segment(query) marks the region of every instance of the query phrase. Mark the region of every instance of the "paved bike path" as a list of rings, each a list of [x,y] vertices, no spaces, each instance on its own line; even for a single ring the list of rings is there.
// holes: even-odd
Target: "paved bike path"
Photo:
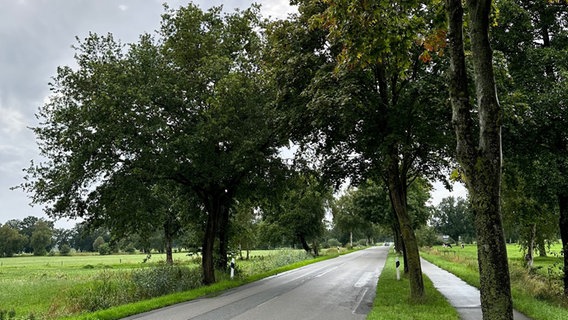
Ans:
[[[421,258],[421,264],[423,273],[433,282],[434,286],[450,303],[458,312],[462,320],[482,320],[482,315],[480,300],[480,294],[478,289],[470,285],[451,273]],[[531,319],[514,310],[514,320],[531,320]]]

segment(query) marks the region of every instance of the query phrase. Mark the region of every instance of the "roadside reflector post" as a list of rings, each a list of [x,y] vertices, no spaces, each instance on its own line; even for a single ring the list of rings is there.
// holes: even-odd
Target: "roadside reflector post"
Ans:
[[[235,261],[235,260],[233,257],[230,264],[230,278],[233,279],[234,277]]]
[[[400,268],[399,270],[400,264],[399,257],[397,256],[395,260],[396,272],[396,276],[397,280],[400,280]]]

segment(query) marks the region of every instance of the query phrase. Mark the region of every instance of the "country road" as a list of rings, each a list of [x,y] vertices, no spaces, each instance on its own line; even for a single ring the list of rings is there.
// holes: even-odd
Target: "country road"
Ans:
[[[389,247],[373,247],[276,275],[229,291],[216,297],[200,299],[125,318],[131,320],[148,320],[152,319],[169,320],[209,319],[213,320],[230,319],[254,320],[279,319],[323,319],[328,320],[365,319],[374,299],[377,280],[385,262]]]

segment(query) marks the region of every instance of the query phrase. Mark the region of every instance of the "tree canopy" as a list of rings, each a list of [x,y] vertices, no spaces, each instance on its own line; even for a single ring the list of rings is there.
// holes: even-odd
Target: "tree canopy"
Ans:
[[[212,253],[214,240],[220,229],[221,251],[226,250],[226,230],[229,210],[236,196],[250,194],[270,181],[270,172],[282,166],[276,149],[288,142],[280,134],[278,120],[272,105],[273,90],[263,75],[260,61],[263,43],[257,29],[260,24],[258,8],[222,15],[220,7],[204,11],[191,4],[176,10],[166,8],[158,38],[146,34],[141,36],[138,43],[123,45],[111,36],[92,34],[75,47],[77,68],[60,67],[51,84],[53,94],[39,112],[40,125],[34,128],[45,162],[30,165],[23,188],[33,193],[33,202],[49,204],[48,213],[54,217],[81,217],[89,220],[102,218],[112,224],[136,220],[149,221],[152,215],[139,215],[157,210],[155,196],[150,196],[155,188],[174,183],[197,200],[206,213],[203,266],[205,283],[214,282]]]

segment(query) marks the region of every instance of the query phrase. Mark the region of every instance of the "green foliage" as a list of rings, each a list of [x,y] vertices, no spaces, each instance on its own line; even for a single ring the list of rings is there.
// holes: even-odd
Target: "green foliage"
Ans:
[[[98,251],[100,255],[109,255],[112,253],[112,249],[108,243],[103,243],[98,246]]]
[[[436,228],[430,227],[432,226],[425,225],[416,230],[416,234],[418,245],[421,247],[427,246],[429,247],[440,244],[439,236],[435,229]]]
[[[135,296],[139,299],[145,299],[159,296],[167,294],[195,289],[202,285],[201,278],[201,270],[197,268],[189,268],[186,266],[180,266],[175,265],[171,266],[164,266],[153,268],[144,268],[133,271],[131,277],[134,284]]]
[[[6,310],[0,309],[0,320],[6,320],[15,319],[16,315],[16,313],[13,309],[8,311],[9,310]]]
[[[59,251],[60,255],[65,256],[70,256],[71,254],[71,249],[70,245],[66,244],[64,244],[60,246]]]
[[[34,255],[39,256],[47,255],[48,249],[51,245],[53,230],[51,226],[46,222],[42,220],[38,220],[34,226],[32,234],[30,238],[30,243],[33,249]]]
[[[241,271],[240,276],[243,277],[250,277],[257,273],[261,273],[276,269],[281,267],[314,258],[305,251],[291,250],[278,250],[275,254],[259,257],[252,260],[250,264],[239,266],[237,261],[237,268]]]
[[[333,238],[329,239],[328,238],[327,243],[328,247],[333,248],[340,247],[341,245],[341,244],[337,239]]]
[[[100,247],[104,244],[106,243],[103,237],[102,236],[98,236],[92,244],[92,247],[94,251],[98,252]]]
[[[278,229],[284,235],[294,243],[300,243],[306,252],[313,250],[314,254],[317,255],[317,246],[310,247],[308,243],[315,241],[324,234],[324,221],[326,210],[332,197],[332,192],[330,188],[319,180],[315,175],[295,173],[292,177],[288,179],[286,188],[284,189],[278,202],[266,208],[265,217],[265,222],[274,226],[271,227],[266,226],[267,229]]]
[[[24,250],[24,246],[27,242],[27,238],[16,230],[7,224],[5,224],[0,227],[0,257],[4,256],[9,257],[13,256],[15,254]]]
[[[77,310],[94,311],[108,308],[114,306],[131,302],[132,291],[131,282],[127,273],[123,272],[118,272],[105,270],[96,274],[96,276],[89,282],[76,287],[70,290],[70,295],[71,303]]]
[[[460,197],[456,199],[453,197],[447,197],[442,200],[435,209],[432,219],[432,225],[437,232],[441,235],[447,235],[456,242],[461,238],[462,242],[471,243],[475,238],[474,217],[468,201]]]

